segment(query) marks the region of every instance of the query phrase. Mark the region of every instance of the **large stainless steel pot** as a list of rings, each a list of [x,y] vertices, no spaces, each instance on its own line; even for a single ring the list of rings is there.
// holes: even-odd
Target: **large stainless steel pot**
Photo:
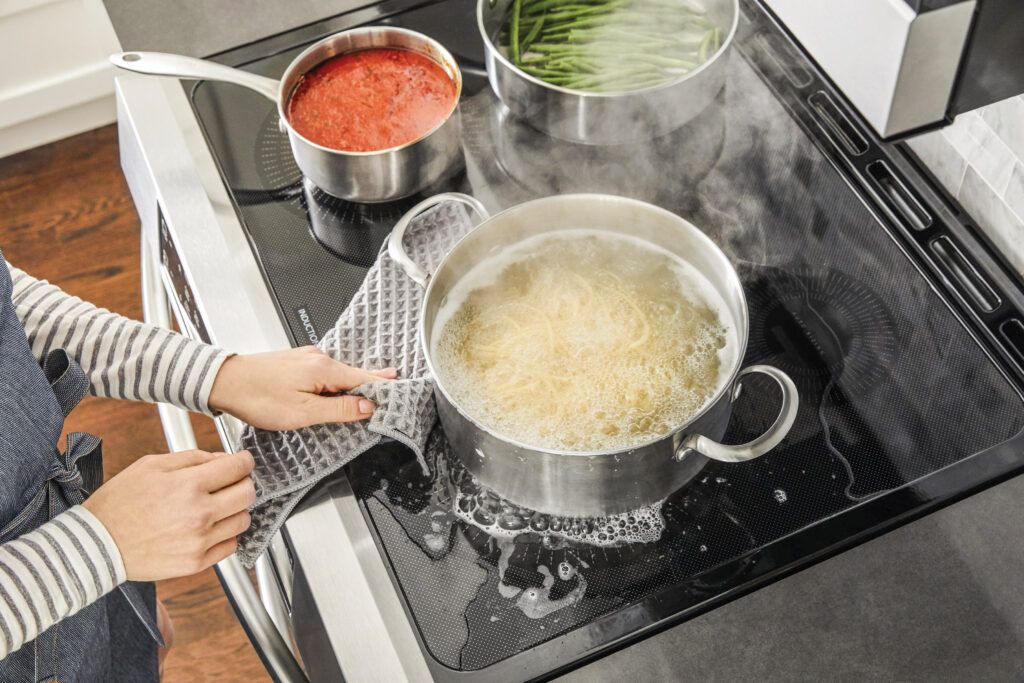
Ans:
[[[398,223],[389,238],[388,253],[410,277],[425,288],[418,332],[427,364],[435,379],[435,397],[441,422],[455,453],[480,482],[517,504],[555,515],[589,517],[625,512],[663,499],[698,475],[709,459],[735,463],[753,459],[771,450],[785,437],[794,422],[798,405],[797,389],[791,379],[777,368],[761,365],[741,368],[748,337],[747,305],[738,275],[723,252],[701,231],[681,217],[642,201],[601,194],[557,195],[520,204],[491,217],[477,199],[454,192],[431,197],[413,207]],[[534,235],[581,226],[638,237],[678,255],[699,270],[717,290],[727,306],[736,334],[735,360],[704,410],[669,433],[627,450],[580,453],[538,449],[493,432],[460,407],[446,391],[444,375],[433,364],[431,351],[434,320],[443,301],[457,281],[483,258]],[[402,246],[404,232],[416,214],[445,201],[463,202],[485,219],[451,249],[431,276],[410,259]],[[741,376],[759,372],[773,378],[782,390],[778,419],[761,436],[748,443],[728,446],[719,442],[726,429]]]
[[[415,194],[444,177],[461,153],[458,102],[462,87],[461,73],[455,60],[440,43],[420,33],[395,27],[375,26],[351,29],[331,35],[311,45],[292,61],[279,81],[208,61],[179,55],[150,52],[130,52],[111,55],[110,60],[115,66],[138,73],[229,82],[254,90],[276,103],[281,130],[287,134],[295,161],[302,173],[318,187],[333,196],[358,202],[384,202]],[[451,111],[442,123],[419,139],[401,146],[370,152],[341,151],[322,146],[305,138],[293,129],[287,118],[288,101],[305,74],[329,58],[353,51],[382,47],[402,48],[419,52],[436,61],[456,84],[456,97]]]
[[[676,129],[691,120],[711,103],[724,85],[728,60],[739,17],[738,0],[703,0],[708,16],[721,28],[723,37],[720,49],[699,67],[675,80],[645,89],[615,93],[596,93],[570,89],[550,84],[526,73],[512,64],[494,42],[514,0],[477,0],[478,27],[484,42],[487,74],[493,90],[510,110],[536,128],[558,138],[592,144],[618,144],[655,137]]]

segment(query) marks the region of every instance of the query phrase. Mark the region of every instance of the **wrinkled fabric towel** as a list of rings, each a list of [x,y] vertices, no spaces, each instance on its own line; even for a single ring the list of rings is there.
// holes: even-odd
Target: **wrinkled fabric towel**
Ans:
[[[314,485],[387,437],[405,444],[416,454],[425,470],[424,446],[437,417],[432,395],[433,385],[417,333],[423,291],[390,259],[385,244],[351,303],[317,346],[335,359],[356,367],[375,369],[395,366],[400,372],[399,380],[367,384],[352,391],[373,400],[378,406],[369,421],[347,424],[325,424],[291,431],[275,432],[246,427],[241,445],[254,455],[257,497],[249,530],[241,536],[237,553],[244,565],[250,568],[294,508]],[[436,206],[415,218],[407,230],[404,245],[411,258],[431,273],[451,247],[474,226],[461,204],[447,203]]]

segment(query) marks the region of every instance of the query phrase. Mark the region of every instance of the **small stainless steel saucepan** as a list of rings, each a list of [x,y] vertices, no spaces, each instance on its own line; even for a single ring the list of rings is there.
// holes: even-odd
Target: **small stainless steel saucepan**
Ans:
[[[454,192],[429,198],[415,206],[396,224],[388,244],[389,255],[411,278],[425,288],[418,331],[426,361],[435,382],[434,393],[440,419],[455,454],[479,481],[510,501],[545,513],[574,517],[593,517],[625,512],[662,500],[698,476],[710,459],[736,463],[759,457],[779,444],[791,428],[797,414],[798,396],[794,382],[782,371],[767,365],[741,366],[748,340],[748,308],[739,277],[723,251],[697,227],[673,213],[642,201],[615,196],[595,194],[557,195],[520,204],[491,217],[477,199]],[[594,452],[566,452],[533,447],[492,431],[456,402],[446,388],[444,371],[434,365],[431,351],[435,319],[450,290],[475,264],[534,235],[582,226],[640,238],[680,256],[703,274],[724,300],[734,329],[737,348],[704,410],[670,432],[629,449]],[[418,213],[449,200],[468,205],[485,220],[455,245],[431,275],[407,256],[402,243],[406,228]],[[741,378],[756,372],[772,378],[782,390],[778,419],[760,436],[745,444],[729,445],[719,443],[726,430]]]
[[[458,103],[462,87],[461,73],[455,60],[440,43],[422,34],[401,28],[377,26],[356,28],[331,35],[311,45],[292,61],[279,81],[205,60],[172,54],[148,52],[130,52],[111,55],[110,60],[115,66],[138,73],[228,82],[254,90],[276,103],[281,130],[287,134],[295,161],[304,175],[325,192],[343,199],[360,202],[382,202],[409,196],[434,184],[445,176],[461,153]],[[443,68],[457,88],[452,110],[438,126],[419,139],[401,146],[371,152],[354,152],[331,149],[310,141],[295,131],[288,120],[288,102],[305,74],[331,57],[364,49],[385,47],[406,49],[424,54]]]

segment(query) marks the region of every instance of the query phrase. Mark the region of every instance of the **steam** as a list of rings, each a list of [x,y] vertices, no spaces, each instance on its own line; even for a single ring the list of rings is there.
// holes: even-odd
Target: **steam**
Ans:
[[[493,207],[506,207],[534,198],[565,193],[589,192],[615,194],[647,201],[683,216],[714,239],[735,262],[767,263],[771,260],[773,228],[805,212],[806,196],[791,197],[794,177],[809,184],[813,158],[821,156],[796,129],[790,116],[739,54],[728,57],[726,85],[712,104],[690,122],[665,136],[641,135],[636,143],[604,146],[588,145],[557,139],[536,131],[505,108],[488,88],[463,103],[462,110],[467,167],[474,194]],[[633,118],[615,123],[624,127],[643,127],[645,122]],[[648,121],[648,131],[657,125]]]

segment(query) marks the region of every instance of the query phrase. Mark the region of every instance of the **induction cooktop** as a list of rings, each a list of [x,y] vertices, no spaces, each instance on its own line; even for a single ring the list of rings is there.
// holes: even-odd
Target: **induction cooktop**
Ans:
[[[431,437],[429,475],[399,444],[384,444],[345,469],[437,680],[543,679],[685,619],[1024,470],[1023,289],[963,211],[943,193],[904,145],[881,144],[759,3],[745,0],[725,87],[715,103],[685,127],[661,138],[626,146],[586,147],[546,137],[510,115],[488,88],[472,1],[443,0],[398,11],[384,21],[430,34],[448,47],[463,68],[463,165],[433,191],[457,190],[474,194],[492,209],[559,192],[596,191],[632,196],[659,204],[699,225],[726,251],[741,275],[750,307],[750,339],[745,362],[772,364],[788,372],[800,388],[800,413],[787,439],[771,453],[748,463],[714,466],[660,507],[666,528],[658,541],[610,546],[569,542],[525,524],[494,534],[477,521],[508,513],[526,520],[531,514],[480,488],[457,464],[439,427]],[[285,325],[296,345],[315,343],[345,308],[397,218],[423,196],[385,204],[361,205],[333,198],[300,177],[270,103],[256,94],[222,83],[188,85],[194,108]],[[743,442],[760,433],[775,418],[777,397],[769,383],[753,376],[737,401],[726,442]],[[288,44],[287,35],[218,56],[220,61],[277,77],[305,44]],[[612,520],[543,519],[544,526],[605,525]]]

